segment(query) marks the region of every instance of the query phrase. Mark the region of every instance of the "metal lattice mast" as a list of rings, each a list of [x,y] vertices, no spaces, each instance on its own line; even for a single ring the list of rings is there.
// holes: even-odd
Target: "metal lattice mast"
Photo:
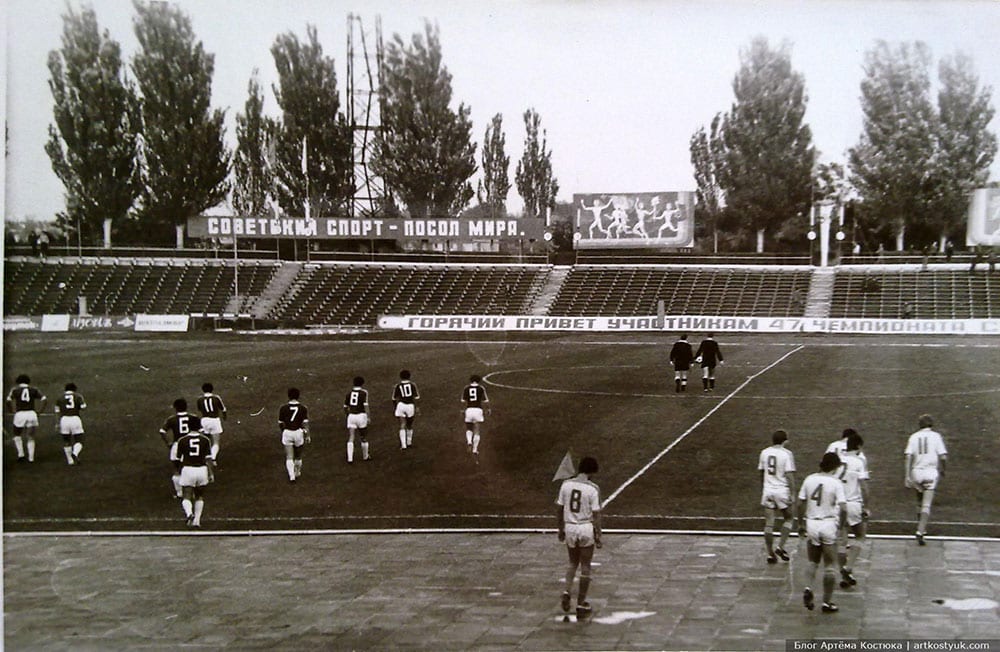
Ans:
[[[380,93],[380,75],[383,52],[380,17],[376,16],[374,34],[366,33],[360,16],[349,14],[347,36],[347,119],[352,137],[352,168],[354,192],[351,200],[350,209],[352,217],[367,217],[377,213],[386,195],[385,183],[371,169],[375,137],[381,128]],[[371,52],[368,47],[375,47]]]

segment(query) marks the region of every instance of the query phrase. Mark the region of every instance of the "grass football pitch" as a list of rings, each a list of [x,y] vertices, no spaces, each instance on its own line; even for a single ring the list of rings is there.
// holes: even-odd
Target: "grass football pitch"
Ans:
[[[725,356],[714,393],[704,393],[696,370],[686,394],[676,395],[666,358],[674,335],[465,334],[433,335],[392,333],[307,337],[210,333],[154,337],[6,334],[4,338],[4,392],[22,372],[49,397],[48,414],[41,417],[35,464],[16,464],[8,414],[4,422],[4,526],[7,531],[184,531],[183,511],[171,496],[170,463],[157,431],[181,395],[193,406],[202,382],[212,382],[229,407],[216,482],[207,489],[204,530],[253,530],[553,527],[554,473],[566,451],[597,457],[607,528],[759,531],[762,524],[757,456],[777,427],[788,431],[801,478],[815,470],[825,448],[847,426],[862,433],[872,473],[872,533],[909,535],[914,530],[915,502],[903,485],[903,448],[921,413],[931,413],[949,448],[949,463],[935,500],[930,534],[961,536],[994,536],[1000,526],[1000,474],[997,445],[1000,428],[1000,342],[979,338],[730,335],[719,338]],[[299,387],[310,412],[312,443],[306,448],[302,479],[289,485],[275,416],[289,386]],[[363,376],[371,395],[371,461],[346,464],[343,400],[355,375]],[[81,466],[67,466],[50,404],[71,380],[89,403],[83,417],[87,432]],[[483,375],[493,406],[484,428],[478,465],[466,449],[460,394],[471,373]],[[400,369],[410,369],[421,393],[412,450],[401,451],[390,397]]]

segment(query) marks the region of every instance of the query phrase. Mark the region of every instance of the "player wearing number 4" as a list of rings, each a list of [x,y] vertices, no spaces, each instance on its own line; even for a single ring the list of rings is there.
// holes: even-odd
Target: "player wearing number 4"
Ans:
[[[482,380],[479,375],[471,375],[469,384],[463,389],[462,400],[465,406],[463,411],[466,431],[467,449],[475,456],[478,464],[479,447],[481,436],[481,424],[485,421],[484,411],[488,412],[489,399],[485,387],[480,384]]]
[[[843,484],[837,473],[841,465],[839,455],[832,453],[825,453],[820,463],[820,472],[807,476],[801,486],[798,496],[799,536],[806,537],[808,562],[804,570],[804,584],[803,599],[805,607],[811,611],[814,607],[814,594],[811,588],[819,563],[824,562],[822,611],[826,613],[837,612],[839,607],[831,601],[836,581],[836,573],[839,526],[844,513],[846,500]]]
[[[301,476],[302,468],[302,452],[304,445],[310,442],[308,427],[308,411],[305,405],[299,403],[300,393],[299,389],[293,387],[288,389],[287,394],[289,401],[279,409],[278,421],[281,432],[281,439],[286,455],[285,463],[289,481],[293,483]]]
[[[63,450],[68,464],[73,465],[80,464],[80,456],[83,446],[84,430],[80,412],[87,407],[83,396],[76,391],[78,386],[71,382],[66,384],[64,394],[56,401],[55,410],[60,416],[57,426],[58,431],[64,442]]]
[[[213,463],[212,450],[212,439],[198,430],[192,430],[175,441],[171,448],[170,458],[180,467],[180,485],[182,492],[181,504],[184,511],[188,527],[200,528],[204,505],[204,489],[211,481],[211,467]]]
[[[353,379],[353,387],[346,395],[344,405],[344,411],[347,417],[348,440],[347,445],[347,463],[353,464],[356,437],[361,441],[362,460],[367,461],[371,459],[367,432],[370,420],[368,392],[363,387],[365,381],[363,377],[358,376]]]
[[[764,540],[769,564],[776,564],[779,557],[784,561],[790,560],[785,547],[794,520],[793,498],[795,490],[794,475],[796,469],[792,452],[785,447],[788,437],[785,430],[776,430],[772,436],[772,445],[760,452],[758,468],[762,477],[762,495],[761,502],[765,512]],[[783,519],[778,546],[774,548],[774,525],[779,513]]]
[[[400,381],[395,385],[392,398],[394,405],[394,415],[399,419],[399,431],[400,449],[412,447],[414,418],[416,413],[416,402],[419,398],[419,392],[415,383],[410,380],[411,376],[410,371],[402,370],[399,375]]]
[[[17,462],[34,462],[35,454],[35,441],[34,436],[38,426],[38,411],[44,411],[47,400],[46,396],[38,389],[30,385],[30,378],[23,374],[16,377],[16,386],[11,389],[7,397],[8,409],[13,412],[13,438],[17,453]],[[36,412],[36,401],[40,402]]]
[[[931,508],[939,478],[943,476],[947,459],[947,452],[942,436],[932,429],[933,421],[931,415],[925,414],[919,417],[919,430],[910,436],[905,452],[905,487],[915,489],[919,513],[915,537],[919,545],[923,546]]]
[[[565,613],[570,609],[572,587],[578,566],[580,569],[580,578],[577,599],[577,617],[582,620],[591,614],[591,606],[586,600],[591,580],[591,566],[594,550],[602,546],[600,489],[589,477],[598,472],[598,463],[594,457],[584,457],[580,462],[577,475],[564,481],[561,486],[556,503],[557,507],[558,539],[566,543],[569,559],[565,580],[565,589],[561,597],[561,607]]]

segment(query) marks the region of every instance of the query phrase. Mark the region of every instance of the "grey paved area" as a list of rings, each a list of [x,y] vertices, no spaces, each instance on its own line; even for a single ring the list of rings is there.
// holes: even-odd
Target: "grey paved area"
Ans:
[[[249,537],[4,537],[5,645],[7,650],[266,649],[311,650],[370,649],[485,650],[636,650],[659,649],[784,650],[786,639],[842,638],[859,639],[912,638],[953,639],[1000,638],[1000,542],[934,541],[920,548],[911,540],[873,540],[857,567],[858,587],[836,593],[841,613],[807,612],[801,604],[797,551],[789,564],[765,565],[760,537],[607,534],[605,548],[598,552],[591,601],[597,609],[591,622],[562,622],[558,605],[566,552],[552,534],[485,534],[273,535]]]

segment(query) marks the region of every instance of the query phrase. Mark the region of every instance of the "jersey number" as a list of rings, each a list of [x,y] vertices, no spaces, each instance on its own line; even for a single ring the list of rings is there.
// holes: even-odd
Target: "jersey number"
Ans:
[[[198,457],[200,454],[200,442],[195,439],[191,439],[188,443],[188,452],[190,456],[194,457]]]
[[[580,511],[582,499],[582,492],[577,489],[573,489],[570,495],[569,508],[572,513],[579,513]]]
[[[291,411],[291,416],[290,420],[293,424],[295,422],[297,418],[297,414],[299,410],[298,406],[289,406],[289,407]]]
[[[767,473],[770,475],[776,475],[777,465],[777,461],[775,456],[772,455],[767,457],[766,462]]]
[[[353,391],[349,393],[348,404],[351,406],[355,406],[359,405],[360,401],[361,393]]]
[[[823,492],[823,485],[819,485],[812,493],[809,498],[814,501],[817,506],[821,506],[822,502]]]
[[[182,417],[177,420],[178,430],[179,434],[184,435],[188,434],[190,432],[190,428],[189,424],[188,417]]]
[[[24,403],[31,403],[31,395],[30,388],[26,387],[21,390],[21,401]]]
[[[468,394],[470,402],[474,402],[478,401],[478,390],[474,387],[470,387],[468,390],[469,394]]]
[[[412,386],[409,384],[399,384],[399,392],[400,396],[404,398],[408,398],[412,397],[413,393]]]
[[[929,453],[929,448],[928,441],[926,437],[919,437],[917,441],[918,454],[924,455]]]
[[[205,410],[206,413],[214,413],[215,411],[214,405],[213,398],[207,398],[204,400]]]
[[[68,411],[75,407],[75,398],[73,394],[66,394],[65,397],[65,407]]]

